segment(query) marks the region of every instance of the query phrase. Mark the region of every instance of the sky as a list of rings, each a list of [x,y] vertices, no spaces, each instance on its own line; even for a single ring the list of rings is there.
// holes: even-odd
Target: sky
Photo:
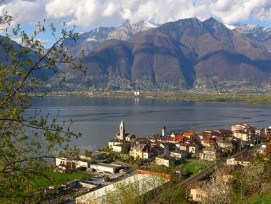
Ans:
[[[212,17],[227,25],[231,24],[240,23],[258,24],[264,27],[271,27],[271,0],[0,0],[0,12],[6,12],[13,17],[12,26],[19,24],[28,32],[33,29],[33,26],[39,21],[46,19],[46,24],[54,23],[58,29],[65,22],[69,26],[76,25],[76,32],[84,32],[100,26],[118,26],[128,20],[132,22],[137,22],[142,20],[146,20],[156,24],[162,24],[166,22],[187,18],[195,17],[202,21]],[[48,34],[40,35],[40,40],[44,43],[52,43],[53,39]]]

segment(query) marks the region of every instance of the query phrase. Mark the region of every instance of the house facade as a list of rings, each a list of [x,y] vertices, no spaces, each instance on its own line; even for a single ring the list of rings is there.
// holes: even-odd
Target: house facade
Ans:
[[[173,152],[170,152],[170,156],[176,160],[183,160],[187,158],[188,156],[188,152],[187,151],[183,151],[177,150]]]
[[[56,166],[58,171],[64,173],[70,171],[75,171],[76,169],[83,168],[87,169],[88,167],[88,163],[87,161],[77,160],[72,160],[67,158],[61,157],[59,157],[55,159],[55,164]]]
[[[173,165],[174,163],[174,159],[172,157],[166,156],[159,156],[161,157],[156,157],[155,159],[155,163],[156,165],[169,167]]]
[[[129,156],[134,158],[136,161],[136,159],[140,159],[147,160],[151,158],[151,146],[149,144],[145,144],[139,143],[138,144],[134,144],[131,148],[129,154]]]
[[[199,158],[202,160],[210,161],[214,161],[220,158],[220,155],[217,150],[214,146],[211,146],[211,147],[203,149],[204,150],[200,153],[199,154]]]

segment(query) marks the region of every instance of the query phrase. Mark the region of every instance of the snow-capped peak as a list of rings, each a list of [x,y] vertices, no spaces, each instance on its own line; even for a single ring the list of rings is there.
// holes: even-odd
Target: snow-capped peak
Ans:
[[[267,32],[271,32],[271,28],[267,27],[266,27],[262,29],[264,30],[262,31]]]
[[[262,29],[264,28],[257,25],[251,24],[236,24],[238,25],[234,25],[239,29],[242,29],[244,31],[250,31],[248,32]]]
[[[153,28],[155,28],[159,26],[148,22],[146,22],[146,27]]]
[[[116,27],[116,29],[108,34],[108,39],[115,39],[122,40],[126,40],[136,33],[144,31],[157,27],[157,26],[146,21],[140,21],[136,23],[131,23],[130,21],[126,21],[122,26]]]
[[[77,42],[76,46],[73,44],[69,44],[67,40],[65,43],[65,46],[69,47],[70,50],[82,49],[85,50],[86,55],[96,49],[96,47],[103,43],[105,41],[110,39],[125,40],[129,39],[132,36],[139,32],[146,31],[153,28],[157,27],[157,26],[147,21],[142,21],[135,23],[131,23],[130,21],[126,21],[123,25],[116,27],[101,27],[95,28],[87,32],[81,33],[80,34],[79,39]]]
[[[227,24],[223,24],[229,29],[232,30],[236,29],[236,26]]]
[[[271,28],[267,27],[262,27],[258,25],[248,24],[241,24],[243,25],[238,24],[236,25],[235,25],[240,31],[245,32],[249,32],[249,33],[251,32],[255,33],[256,32],[257,34],[262,33],[266,33],[266,34],[271,32]]]
[[[89,38],[86,39],[87,42],[97,42],[97,39],[89,37]]]
[[[157,27],[157,25],[155,25],[145,20],[137,22],[138,23],[131,23],[128,19],[124,24],[116,28],[119,29],[117,28],[129,27],[129,28],[134,30],[135,31],[139,30],[140,31],[146,30]]]
[[[251,30],[255,29],[259,27],[258,25],[249,24],[248,23],[247,28]]]

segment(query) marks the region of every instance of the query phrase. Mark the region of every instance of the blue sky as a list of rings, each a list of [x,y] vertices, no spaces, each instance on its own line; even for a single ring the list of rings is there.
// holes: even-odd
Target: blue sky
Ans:
[[[271,27],[271,0],[181,0],[5,0],[0,2],[0,11],[3,12],[7,11],[13,18],[13,25],[21,24],[26,31],[30,32],[35,24],[39,21],[46,19],[46,24],[54,23],[58,29],[64,21],[71,26],[76,25],[76,31],[79,32],[89,31],[93,28],[101,26],[113,26],[120,25],[127,20],[133,22],[137,22],[141,20],[146,20],[158,24],[162,24],[169,21],[173,21],[185,18],[197,17],[200,21],[212,17],[226,24],[244,23],[257,24],[266,27]],[[49,32],[38,37],[39,39],[49,46],[55,40],[51,37]]]

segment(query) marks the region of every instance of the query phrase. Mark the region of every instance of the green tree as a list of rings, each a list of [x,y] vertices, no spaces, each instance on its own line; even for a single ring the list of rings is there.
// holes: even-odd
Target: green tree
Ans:
[[[92,155],[92,151],[90,151],[87,149],[85,149],[85,157],[90,157],[90,159]]]
[[[265,169],[266,163],[265,161],[261,161],[257,159],[257,160],[251,162],[250,164],[235,172],[234,176],[232,180],[232,189],[234,196],[235,197],[241,200],[241,202],[245,201],[245,200],[249,199],[262,190],[262,184],[271,182],[268,178],[270,173],[270,169]]]
[[[49,115],[44,115],[37,111],[29,117],[25,117],[25,111],[31,107],[31,96],[43,93],[41,88],[48,80],[47,76],[51,76],[60,72],[56,65],[63,64],[67,64],[74,69],[82,69],[74,64],[74,60],[63,47],[63,41],[66,39],[77,39],[78,35],[72,31],[68,31],[64,24],[59,36],[59,32],[52,23],[47,30],[45,21],[36,25],[33,34],[28,34],[21,29],[20,25],[10,29],[12,18],[7,13],[0,16],[0,25],[1,29],[0,44],[0,144],[0,203],[21,203],[27,200],[33,200],[37,201],[37,195],[36,190],[33,186],[33,180],[37,177],[43,176],[48,166],[49,159],[56,156],[56,152],[61,151],[66,153],[71,156],[77,153],[76,149],[69,146],[70,138],[80,136],[80,134],[76,134],[69,129],[69,124],[57,122],[57,118],[51,120]],[[55,38],[55,42],[50,48],[46,49],[38,39],[38,36],[46,31],[50,31]],[[19,45],[10,39],[20,38],[21,42]]]

